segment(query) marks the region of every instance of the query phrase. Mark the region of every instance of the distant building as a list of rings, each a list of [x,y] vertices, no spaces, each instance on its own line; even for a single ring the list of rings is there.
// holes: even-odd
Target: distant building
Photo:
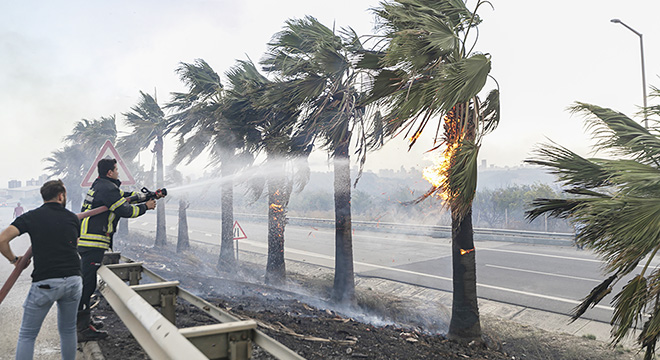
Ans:
[[[9,189],[16,188],[20,188],[22,186],[22,182],[19,180],[10,180],[8,183],[8,187]]]
[[[40,186],[25,186],[27,187],[8,188],[8,195],[15,199],[35,199],[36,202],[40,199],[38,199],[40,192]]]
[[[36,186],[40,186],[39,180],[33,178],[31,179],[26,181],[26,185],[27,187]]]

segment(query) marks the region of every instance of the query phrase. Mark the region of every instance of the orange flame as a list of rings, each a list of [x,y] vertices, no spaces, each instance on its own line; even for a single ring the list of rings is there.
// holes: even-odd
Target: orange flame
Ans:
[[[409,140],[409,141],[411,144],[415,142],[421,135],[421,131],[417,131]]]
[[[272,203],[274,204],[270,204],[270,208],[274,210],[274,211],[278,211],[278,212],[283,210],[283,206],[278,204]]]
[[[451,200],[452,196],[450,192],[448,177],[451,166],[456,152],[459,146],[462,135],[460,129],[460,119],[457,115],[454,108],[448,112],[444,118],[445,142],[448,145],[442,154],[433,160],[434,164],[423,169],[423,178],[430,182],[433,186],[441,190],[434,193],[446,203]]]
[[[468,250],[460,249],[460,253],[461,255],[465,255],[469,253],[474,251],[475,249],[473,248]]]

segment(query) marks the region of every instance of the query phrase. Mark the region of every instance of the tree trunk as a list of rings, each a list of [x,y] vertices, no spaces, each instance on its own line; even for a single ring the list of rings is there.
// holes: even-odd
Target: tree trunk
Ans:
[[[72,212],[77,213],[81,211],[82,206],[82,202],[83,196],[80,190],[80,185],[76,184],[70,187],[69,187],[67,183],[67,189],[73,189],[67,191],[67,196],[70,202],[70,208]]]
[[[268,256],[265,279],[268,284],[279,285],[284,284],[286,277],[286,271],[284,255],[284,234],[286,223],[286,208],[288,196],[288,192],[285,186],[286,181],[283,175],[285,170],[283,163],[278,158],[273,161],[269,161],[270,165],[281,164],[276,167],[275,175],[269,177],[267,185],[268,189]]]
[[[481,331],[477,298],[476,275],[476,261],[473,238],[472,213],[470,209],[463,219],[458,219],[452,209],[452,252],[453,274],[453,295],[452,314],[448,336],[451,339],[469,342],[469,341],[481,339]]]
[[[165,199],[159,199],[157,203],[156,236],[155,245],[161,247],[165,246],[167,242],[165,207]],[[164,184],[163,148],[163,140],[162,135],[159,134],[155,143],[156,163],[156,178],[157,176],[156,185],[157,189],[163,188]]]
[[[233,167],[229,159],[223,159],[221,166],[222,183],[221,188],[221,247],[217,267],[223,270],[228,271],[232,271],[236,263],[234,254],[233,235],[233,177]]]
[[[335,275],[332,296],[332,300],[337,303],[352,306],[356,306],[355,293],[352,240],[351,207],[350,201],[351,197],[350,159],[348,151],[348,140],[336,148],[334,156],[334,190],[335,212],[335,239],[336,243],[335,262]]]
[[[187,220],[187,213],[186,211],[189,206],[189,202],[183,199],[179,199],[178,221],[178,225],[177,248],[177,252],[181,252],[189,249],[190,247],[188,227]]]

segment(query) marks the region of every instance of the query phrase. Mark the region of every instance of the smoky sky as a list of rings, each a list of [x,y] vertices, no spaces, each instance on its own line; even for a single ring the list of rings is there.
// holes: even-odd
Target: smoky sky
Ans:
[[[239,60],[260,61],[273,34],[281,29],[286,19],[311,15],[330,27],[352,27],[360,34],[372,33],[374,17],[367,9],[379,6],[378,1],[365,0],[317,1],[130,1],[99,2],[79,1],[28,1],[0,4],[0,123],[3,128],[0,149],[4,171],[0,175],[0,188],[5,187],[9,179],[26,180],[43,174],[43,159],[56,150],[77,121],[116,115],[120,136],[127,131],[121,115],[138,102],[140,90],[156,95],[162,106],[169,99],[169,92],[186,90],[174,72],[178,64],[203,58],[221,75]],[[502,116],[499,128],[485,138],[480,156],[490,164],[516,166],[529,155],[533,147],[547,138],[587,155],[591,142],[580,117],[570,115],[565,109],[576,100],[613,108],[632,116],[642,102],[639,38],[621,25],[610,23],[610,18],[619,18],[644,34],[647,84],[659,86],[660,60],[660,29],[655,25],[660,3],[651,0],[623,2],[590,0],[577,2],[565,0],[543,3],[520,0],[492,1],[495,10],[485,5],[479,10],[483,19],[475,50],[492,55],[492,74],[498,82],[488,81],[485,91],[499,86],[501,92]],[[423,167],[432,164],[424,152],[433,146],[433,125],[411,152],[407,151],[407,140],[400,136],[367,158],[366,169]],[[325,152],[317,150],[309,160],[314,170],[330,170]],[[205,160],[200,160],[181,170],[200,173],[204,170]],[[166,164],[170,162],[175,142],[171,141],[165,147]],[[152,160],[148,150],[139,157],[148,168]],[[469,8],[477,2],[467,1]]]

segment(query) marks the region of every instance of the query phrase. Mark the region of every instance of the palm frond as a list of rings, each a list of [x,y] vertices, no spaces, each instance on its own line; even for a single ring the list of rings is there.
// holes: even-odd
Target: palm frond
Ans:
[[[571,186],[583,187],[596,187],[606,185],[610,174],[605,169],[596,162],[582,157],[567,148],[552,143],[550,144],[543,144],[537,147],[534,152],[535,157],[524,161],[527,163],[542,166],[549,168],[551,173],[557,175],[558,179]]]
[[[643,276],[637,276],[632,279],[623,288],[614,298],[614,311],[611,322],[614,327],[612,333],[614,345],[624,338],[631,326],[635,326],[638,322],[642,320],[642,312],[647,302],[647,279]]]
[[[477,185],[477,159],[480,147],[472,142],[466,140],[461,143],[454,155],[451,166],[449,170],[448,184],[451,204],[453,215],[458,217],[463,218],[471,208]]]
[[[583,315],[589,308],[593,308],[595,306],[607,295],[611,293],[612,289],[611,284],[619,277],[615,274],[605,279],[602,283],[595,287],[591,290],[590,294],[581,301],[580,305],[573,309],[572,316],[572,322],[575,321]]]
[[[592,130],[595,139],[597,139],[596,150],[602,150],[609,151],[616,155],[631,156],[638,161],[657,165],[660,163],[658,158],[660,154],[660,139],[656,136],[650,133],[646,128],[619,112],[589,104],[577,102],[571,109],[572,112],[590,115],[586,118],[588,128]]]

